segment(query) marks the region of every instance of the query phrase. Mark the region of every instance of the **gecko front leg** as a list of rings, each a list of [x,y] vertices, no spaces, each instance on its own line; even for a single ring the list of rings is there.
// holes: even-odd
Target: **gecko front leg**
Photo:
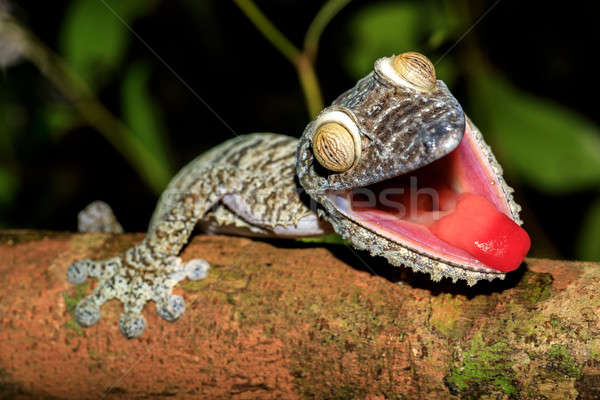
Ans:
[[[193,180],[184,187],[169,191],[168,195],[173,197],[169,210],[163,213],[142,242],[118,256],[106,260],[96,261],[86,259],[75,262],[68,268],[67,279],[72,283],[77,284],[85,282],[89,277],[98,278],[98,283],[92,294],[81,300],[76,306],[75,315],[77,322],[84,326],[90,326],[99,321],[101,315],[100,308],[108,300],[115,298],[124,303],[124,309],[119,322],[121,332],[128,338],[139,337],[145,329],[147,323],[141,313],[146,301],[155,300],[158,314],[167,321],[174,321],[182,315],[185,309],[184,299],[171,293],[173,286],[185,278],[200,279],[206,276],[209,266],[205,260],[196,260],[183,264],[178,255],[182,248],[187,242],[196,224],[224,195],[239,193],[251,178],[248,172],[232,166],[221,166],[209,165],[195,171]]]

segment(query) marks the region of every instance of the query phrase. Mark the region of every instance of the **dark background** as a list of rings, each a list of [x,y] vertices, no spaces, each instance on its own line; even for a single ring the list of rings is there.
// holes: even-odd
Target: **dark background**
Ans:
[[[451,48],[482,14],[494,7],[443,59],[448,63],[440,74],[467,112],[493,145],[502,142],[506,124],[517,132],[556,127],[557,108],[568,113],[560,121],[564,126],[577,125],[572,131],[598,136],[597,67],[592,61],[598,48],[597,16],[591,2],[521,2],[505,0],[498,3],[483,1],[449,2],[397,2],[353,1],[330,22],[322,36],[316,67],[326,105],[356,82],[358,69],[345,65],[354,57],[362,57],[384,40],[364,44],[358,26],[376,7],[426,7],[412,25],[415,48],[397,48],[373,57],[415,49],[435,60]],[[164,150],[172,173],[201,152],[233,136],[230,132],[189,89],[193,89],[238,134],[268,130],[299,137],[309,118],[295,69],[257,30],[233,2],[216,0],[180,1],[158,1],[129,21],[134,31],[186,82],[187,87],[136,37],[128,31],[123,57],[103,74],[102,83],[92,85],[97,97],[121,119],[123,80],[131,66],[141,62],[150,73],[146,88],[166,146]],[[0,77],[1,154],[5,180],[0,199],[0,227],[75,230],[77,213],[90,202],[100,198],[111,205],[126,231],[145,231],[158,195],[121,154],[93,127],[81,121],[61,92],[27,60],[6,66]],[[593,170],[597,164],[582,159],[582,170],[591,168],[590,176],[576,185],[568,174],[551,185],[539,181],[534,172],[512,166],[513,155],[523,151],[517,139],[496,152],[524,208],[525,225],[533,237],[533,255],[567,258],[600,258],[592,243],[600,243],[598,201],[600,182]],[[70,63],[63,37],[70,11],[78,1],[24,1],[11,5],[12,14],[40,40]],[[256,4],[294,44],[301,46],[306,29],[323,1],[260,0]],[[533,138],[529,143],[533,167],[539,155],[561,162],[560,146]],[[484,87],[488,77],[501,77],[504,86],[509,85],[523,105]],[[431,40],[438,26],[453,18],[460,20],[444,33],[439,40]],[[510,115],[511,106],[532,117],[532,125]],[[431,8],[448,10],[438,22],[429,18]],[[56,104],[67,117],[54,121]],[[579,140],[567,129],[566,144]],[[544,99],[527,111],[530,99]],[[579,163],[576,149],[567,159]],[[396,33],[402,38],[404,27],[399,22]],[[506,113],[505,124],[492,122]],[[595,146],[597,141],[584,142],[583,147]]]

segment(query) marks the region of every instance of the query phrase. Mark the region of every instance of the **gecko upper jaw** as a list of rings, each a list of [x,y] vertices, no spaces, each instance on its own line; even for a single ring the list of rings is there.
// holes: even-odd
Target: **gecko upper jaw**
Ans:
[[[408,174],[383,181],[373,185],[347,190],[329,191],[327,197],[332,206],[343,215],[363,227],[391,241],[432,259],[439,260],[463,269],[494,274],[502,274],[517,267],[485,263],[489,260],[459,245],[451,244],[454,240],[447,241],[448,233],[442,240],[438,234],[439,229],[429,229],[439,220],[454,213],[458,203],[470,196],[466,204],[488,204],[493,211],[475,215],[475,225],[487,227],[496,216],[507,216],[516,222],[520,222],[501,178],[490,163],[477,138],[467,124],[464,137],[459,146],[449,154],[425,167]],[[500,231],[504,232],[507,224],[512,224],[519,229],[515,223],[504,221],[505,225],[500,224]],[[480,201],[471,201],[473,196],[483,199]],[[486,229],[475,226],[470,229],[479,230]],[[521,247],[528,249],[529,243],[524,243]],[[462,235],[462,231],[457,229],[458,235]],[[501,236],[500,240],[509,240]],[[460,210],[465,209],[464,203]],[[455,214],[454,221],[458,221]]]

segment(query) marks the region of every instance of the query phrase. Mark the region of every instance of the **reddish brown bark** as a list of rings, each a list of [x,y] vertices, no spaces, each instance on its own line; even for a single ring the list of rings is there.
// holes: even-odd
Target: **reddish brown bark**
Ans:
[[[485,393],[497,398],[595,398],[600,396],[600,269],[598,264],[533,259],[506,280],[480,284],[472,288],[447,282],[433,283],[426,277],[391,267],[382,260],[338,246],[325,247],[294,242],[268,242],[221,236],[199,236],[184,250],[183,259],[204,257],[213,265],[208,278],[199,282],[185,282],[178,287],[187,304],[186,314],[175,324],[159,319],[153,307],[145,307],[148,329],[140,339],[127,340],[119,333],[118,318],[122,306],[114,301],[104,306],[101,322],[89,329],[80,329],[71,315],[73,305],[92,285],[73,287],[64,279],[68,264],[81,257],[110,257],[142,239],[142,235],[71,234],[24,231],[0,232],[0,397],[111,398],[151,397],[210,398],[443,398],[477,397]],[[401,277],[411,283],[396,284]]]

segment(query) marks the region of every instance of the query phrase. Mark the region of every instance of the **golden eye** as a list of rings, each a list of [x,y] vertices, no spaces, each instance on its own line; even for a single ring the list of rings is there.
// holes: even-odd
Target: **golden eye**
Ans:
[[[401,77],[411,84],[422,90],[430,91],[436,86],[436,79],[435,68],[429,59],[420,53],[412,52],[405,52],[394,57],[392,63],[395,70]]]
[[[314,156],[321,165],[329,170],[336,172],[343,172],[348,170],[357,162],[360,155],[360,142],[356,142],[351,132],[342,125],[335,122],[328,122],[318,127],[317,131],[314,135],[312,142]]]

